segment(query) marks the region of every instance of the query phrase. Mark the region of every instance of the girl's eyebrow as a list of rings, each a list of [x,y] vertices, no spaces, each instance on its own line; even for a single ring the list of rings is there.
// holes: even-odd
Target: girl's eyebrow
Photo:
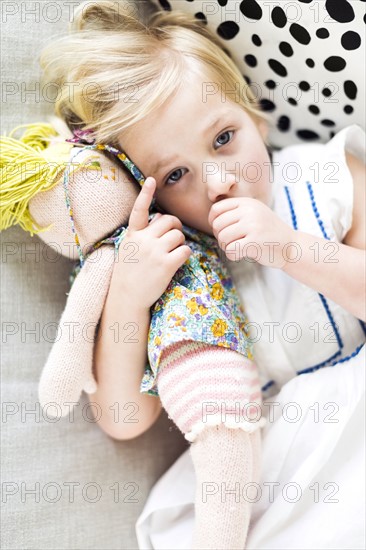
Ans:
[[[178,155],[175,154],[165,159],[160,160],[154,164],[151,170],[151,173],[159,173],[162,168],[168,164],[174,161],[178,158]]]
[[[216,118],[212,120],[204,131],[204,135],[213,130],[215,127],[223,122],[223,119],[230,113],[225,112],[221,114],[217,120]]]
[[[232,110],[227,108],[227,109],[223,110],[218,116],[218,118],[216,114],[216,117],[211,119],[211,120],[206,128],[203,133],[205,135],[210,131],[211,131],[218,125],[223,123],[225,119],[232,116],[233,115],[233,111]]]

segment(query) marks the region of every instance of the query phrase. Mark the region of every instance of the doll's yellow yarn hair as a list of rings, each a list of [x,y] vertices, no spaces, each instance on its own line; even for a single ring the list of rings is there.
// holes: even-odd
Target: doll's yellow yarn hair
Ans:
[[[28,207],[30,199],[40,192],[49,190],[59,182],[60,177],[66,166],[73,144],[63,141],[50,145],[51,138],[58,135],[52,125],[45,123],[36,123],[17,126],[8,136],[0,136],[0,231],[17,224],[32,235],[48,229],[53,225],[42,228],[32,217]],[[27,128],[19,140],[12,137],[20,128]]]
[[[57,132],[50,124],[42,123],[23,125],[18,126],[11,131],[9,136],[0,136],[0,167],[1,171],[0,196],[0,229],[2,230],[14,225],[18,224],[32,235],[47,230],[50,226],[41,228],[30,214],[28,207],[30,199],[39,192],[48,190],[58,183],[59,177],[64,169],[72,145],[66,142],[49,148],[51,138],[57,136]],[[26,128],[21,138],[17,139],[11,137],[21,128]]]

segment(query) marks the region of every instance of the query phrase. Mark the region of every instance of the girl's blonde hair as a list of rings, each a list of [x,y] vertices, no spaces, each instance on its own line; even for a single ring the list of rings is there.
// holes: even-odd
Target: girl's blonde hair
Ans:
[[[258,122],[262,119],[270,123],[270,117],[261,111],[257,101],[238,68],[229,56],[217,37],[199,20],[192,15],[177,11],[169,12],[160,10],[149,14],[146,23],[136,15],[137,4],[130,2],[97,0],[79,5],[74,14],[74,19],[69,29],[69,34],[58,39],[44,48],[40,60],[43,71],[43,81],[57,86],[58,94],[55,103],[55,113],[65,120],[70,128],[80,126],[87,130],[92,130],[97,143],[107,143],[118,147],[118,137],[131,126],[161,106],[185,84],[184,75],[188,72],[197,71],[208,80],[208,84],[217,87],[224,100],[231,100],[235,93],[235,101]],[[136,8],[132,14],[131,6]]]

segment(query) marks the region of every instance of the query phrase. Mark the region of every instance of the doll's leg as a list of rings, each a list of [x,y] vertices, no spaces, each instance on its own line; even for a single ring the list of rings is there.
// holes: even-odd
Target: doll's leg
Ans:
[[[253,463],[260,458],[254,455],[251,439],[253,435],[241,429],[229,428],[223,424],[204,429],[192,444],[190,450],[196,474],[195,513],[195,523],[192,544],[192,549],[244,549],[250,520],[252,494],[249,489],[253,481]]]
[[[262,445],[261,430],[256,430],[250,434],[251,443],[253,455],[257,458],[253,462],[253,481],[259,484],[261,479],[261,471]]]
[[[192,444],[190,450],[196,476],[195,523],[192,549],[244,549],[249,522],[251,505],[250,500],[251,494],[246,484],[256,481],[259,458],[255,453],[259,450],[258,445],[253,449],[253,439],[259,437],[259,424],[248,422],[240,414],[241,406],[255,401],[260,404],[259,382],[255,365],[239,354],[228,349],[196,342],[181,342],[164,351],[159,369],[158,384],[160,398],[169,415]]]

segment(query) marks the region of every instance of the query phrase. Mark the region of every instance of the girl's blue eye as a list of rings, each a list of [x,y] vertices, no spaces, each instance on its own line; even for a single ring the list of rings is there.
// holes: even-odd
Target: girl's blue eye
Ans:
[[[169,180],[172,178],[173,182],[174,182],[173,185],[178,182],[180,178],[175,179],[173,178],[174,174],[176,174],[180,172],[182,172],[182,170],[187,170],[183,168],[179,168],[172,172],[171,174],[166,180],[165,184],[168,185]]]
[[[217,139],[217,141],[218,141],[220,137],[227,135],[231,133],[234,133],[234,131],[232,130],[228,131],[226,131],[221,134],[220,135]],[[225,145],[229,142],[227,141],[224,143],[220,143],[221,145]]]

